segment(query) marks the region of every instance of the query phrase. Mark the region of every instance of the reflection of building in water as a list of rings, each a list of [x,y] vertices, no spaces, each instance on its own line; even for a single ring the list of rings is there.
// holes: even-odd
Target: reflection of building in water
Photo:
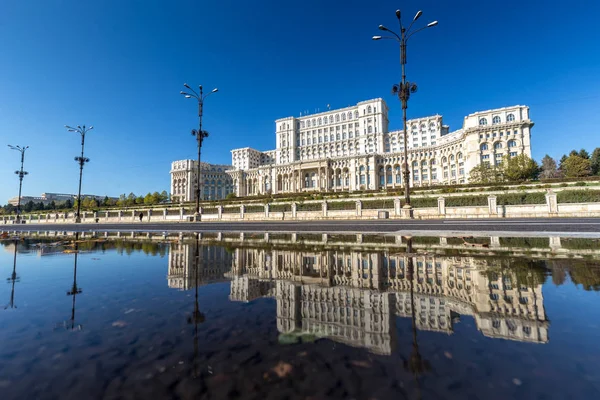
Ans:
[[[233,260],[231,294],[231,300],[249,301],[259,297],[275,297],[277,304],[277,326],[281,333],[300,332],[311,333],[356,346],[365,347],[376,353],[389,354],[393,349],[394,331],[393,316],[411,317],[410,282],[407,278],[407,258],[402,255],[348,251],[294,252],[289,251],[237,248]],[[416,322],[418,329],[452,333],[454,323],[460,315],[472,315],[478,328],[485,336],[530,342],[543,343],[548,342],[548,323],[544,311],[541,285],[532,270],[514,270],[506,267],[506,260],[421,255],[413,257]]]
[[[222,247],[199,245],[199,262],[195,264],[196,244],[180,243],[173,243],[170,248],[167,279],[169,287],[184,290],[192,289],[195,286],[196,278],[195,272],[199,270],[198,284],[201,285],[218,282],[223,282],[229,280],[223,275],[231,269],[232,261],[232,255]]]

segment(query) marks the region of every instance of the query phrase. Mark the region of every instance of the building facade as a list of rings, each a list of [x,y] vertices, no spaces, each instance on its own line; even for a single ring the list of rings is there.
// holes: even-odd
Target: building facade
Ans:
[[[179,160],[172,163],[170,174],[171,176],[171,197],[173,202],[187,202],[196,200],[197,186],[197,161],[193,160]],[[202,175],[201,190],[201,200],[216,200],[225,199],[228,194],[233,192],[232,179],[225,171],[232,168],[228,165],[218,165],[201,162]]]
[[[263,152],[248,147],[232,150],[232,169],[227,172],[231,177],[236,195],[241,196],[275,193],[319,192],[390,189],[403,186],[402,170],[404,163],[404,134],[402,130],[389,131],[388,108],[384,100],[379,98],[358,103],[354,106],[300,117],[289,117],[276,120],[276,149]],[[529,106],[513,106],[473,113],[465,117],[462,128],[452,132],[443,122],[442,116],[437,115],[409,120],[407,125],[409,130],[407,147],[411,186],[469,183],[469,170],[483,162],[493,166],[501,164],[504,158],[524,154],[531,156],[531,130],[533,123],[529,117]]]

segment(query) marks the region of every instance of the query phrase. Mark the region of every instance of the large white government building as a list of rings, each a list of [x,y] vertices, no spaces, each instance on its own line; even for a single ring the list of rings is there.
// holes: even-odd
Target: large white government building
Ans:
[[[389,131],[388,108],[384,100],[377,98],[344,108],[296,118],[289,117],[276,120],[276,150],[260,151],[248,147],[231,150],[233,168],[226,172],[232,179],[235,195],[240,196],[282,193],[369,190],[402,187],[403,152],[405,144],[402,130]],[[531,156],[530,133],[533,123],[529,117],[529,106],[514,106],[473,113],[465,117],[462,128],[452,132],[443,123],[441,114],[409,120],[407,149],[411,186],[468,183],[470,170],[481,163],[487,163],[492,166],[500,164],[504,158],[524,154]]]
[[[171,197],[173,202],[179,202],[192,201],[196,199],[197,187],[197,160],[180,160],[172,162],[170,174],[171,176]],[[200,187],[202,200],[218,200],[225,199],[228,194],[233,192],[232,179],[224,172],[232,167],[228,165],[217,165],[201,162],[201,180]]]

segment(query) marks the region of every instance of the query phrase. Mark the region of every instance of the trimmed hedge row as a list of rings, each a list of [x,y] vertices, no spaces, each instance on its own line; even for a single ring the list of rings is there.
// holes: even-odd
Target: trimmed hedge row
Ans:
[[[318,211],[322,210],[322,204],[320,203],[299,203],[297,206],[297,211]]]
[[[448,207],[473,206],[486,206],[488,203],[487,196],[465,196],[463,197],[452,197],[446,198],[445,206]]]
[[[512,193],[508,194],[497,195],[497,205],[511,205],[534,204],[545,204],[546,200],[545,197],[545,193]]]
[[[292,209],[291,204],[271,204],[269,208],[270,212],[291,212]]]
[[[557,192],[557,203],[575,203],[596,202],[600,202],[600,190],[567,190],[563,191]]]

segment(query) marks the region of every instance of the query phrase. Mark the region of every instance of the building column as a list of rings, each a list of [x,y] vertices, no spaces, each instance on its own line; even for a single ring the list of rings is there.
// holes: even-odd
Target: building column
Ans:
[[[443,197],[439,197],[438,200],[438,213],[440,216],[444,216],[446,215],[445,198]]]
[[[489,196],[488,197],[488,204],[489,212],[490,216],[495,217],[493,216],[498,216],[497,203],[497,197],[493,195]]]

